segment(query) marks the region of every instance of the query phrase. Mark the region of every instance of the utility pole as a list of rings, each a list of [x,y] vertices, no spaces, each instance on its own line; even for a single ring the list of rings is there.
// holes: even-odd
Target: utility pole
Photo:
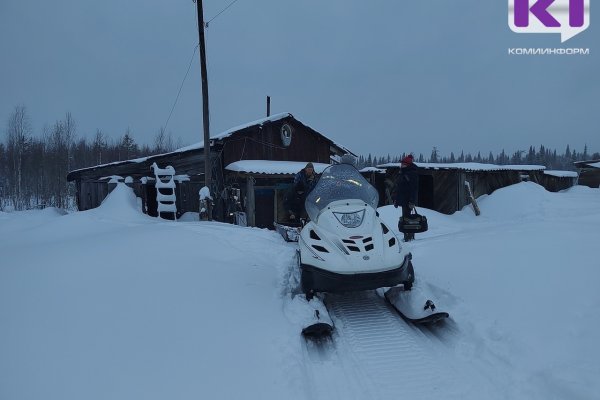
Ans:
[[[209,118],[208,78],[207,77],[206,55],[205,36],[205,25],[203,15],[203,9],[202,0],[196,0],[198,19],[199,38],[200,58],[201,72],[202,88],[203,110],[204,146],[203,150],[205,161],[204,169],[205,177],[205,186],[211,189],[211,174],[210,141]],[[212,211],[210,205],[210,200],[208,200],[208,219],[212,220]]]

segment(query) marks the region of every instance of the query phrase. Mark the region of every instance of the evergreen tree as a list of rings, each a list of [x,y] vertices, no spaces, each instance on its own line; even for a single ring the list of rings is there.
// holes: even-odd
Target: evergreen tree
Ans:
[[[432,151],[429,162],[434,163],[438,163],[439,161],[439,153],[437,149],[438,148],[434,146],[432,150]]]
[[[128,128],[121,141],[120,148],[125,160],[133,159],[138,153],[138,147],[130,132],[130,129]]]

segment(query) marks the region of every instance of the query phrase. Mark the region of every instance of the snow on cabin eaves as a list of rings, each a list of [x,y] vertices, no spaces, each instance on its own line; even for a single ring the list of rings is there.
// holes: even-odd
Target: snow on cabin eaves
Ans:
[[[592,167],[595,168],[599,168],[600,170],[600,162],[595,162],[597,163],[592,163],[588,165]]]
[[[224,168],[229,171],[259,174],[272,174],[293,175],[297,173],[306,166],[307,162],[285,161],[257,160],[242,160],[231,163]],[[321,173],[331,164],[317,163],[313,163],[314,168],[316,173]]]
[[[414,164],[418,167],[424,169],[430,169],[459,170],[476,172],[501,171],[542,171],[547,167],[539,165],[501,165],[477,163],[427,163],[415,162]],[[387,164],[377,165],[377,168],[400,168],[401,164],[399,163],[385,163]]]
[[[358,171],[362,173],[372,172],[381,173],[385,173],[386,171],[385,169],[374,167],[365,167]]]
[[[551,170],[545,170],[542,172],[546,175],[563,178],[577,178],[578,176],[577,172],[571,171]]]

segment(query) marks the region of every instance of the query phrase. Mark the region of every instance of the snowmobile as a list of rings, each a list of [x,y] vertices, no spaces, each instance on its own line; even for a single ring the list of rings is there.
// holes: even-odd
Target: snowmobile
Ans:
[[[377,190],[350,164],[337,164],[329,167],[323,172],[317,184],[307,197],[305,205],[309,220],[299,233],[299,252],[300,286],[310,311],[314,311],[314,318],[302,329],[305,336],[318,336],[329,333],[334,329],[329,315],[325,315],[320,293],[333,293],[379,289],[403,317],[415,322],[433,322],[449,315],[435,309],[435,304],[420,292],[411,294],[415,280],[411,253],[405,248],[392,230],[380,219],[377,210],[379,198]]]

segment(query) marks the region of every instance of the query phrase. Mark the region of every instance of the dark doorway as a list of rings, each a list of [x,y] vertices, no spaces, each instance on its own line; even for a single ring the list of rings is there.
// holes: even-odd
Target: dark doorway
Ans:
[[[434,209],[434,193],[433,176],[429,175],[419,175],[419,183],[418,202],[418,206],[430,209]]]
[[[156,197],[157,192],[155,186],[146,184],[145,186],[146,190],[146,209],[149,216],[157,217],[158,215],[157,211],[158,205],[156,200],[157,196]]]
[[[275,192],[273,188],[255,188],[255,223],[256,227],[263,228],[274,229],[273,223],[274,221],[274,196]]]

